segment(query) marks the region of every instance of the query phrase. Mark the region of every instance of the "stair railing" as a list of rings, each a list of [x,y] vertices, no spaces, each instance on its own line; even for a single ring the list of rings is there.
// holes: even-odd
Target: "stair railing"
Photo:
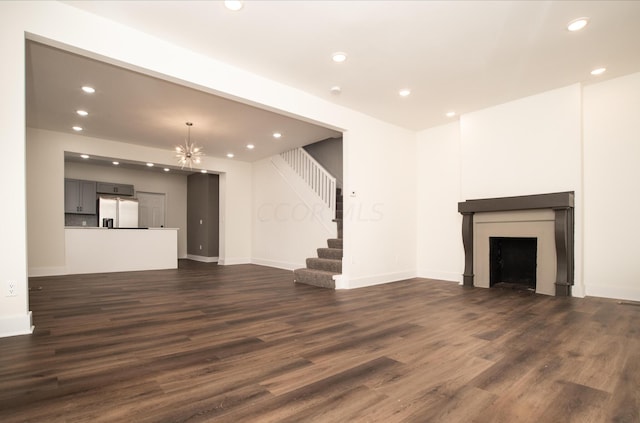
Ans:
[[[322,201],[330,210],[332,216],[335,216],[336,202],[336,178],[330,174],[308,153],[301,147],[281,153],[280,155],[287,163],[306,183],[318,196]]]

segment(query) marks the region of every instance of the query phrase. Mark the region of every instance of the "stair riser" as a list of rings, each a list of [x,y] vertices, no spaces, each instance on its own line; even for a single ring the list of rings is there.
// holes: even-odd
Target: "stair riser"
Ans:
[[[342,260],[334,260],[314,258],[307,258],[306,261],[306,265],[308,269],[313,269],[326,271],[338,274],[342,273]]]
[[[341,239],[328,239],[327,242],[329,248],[335,248],[342,249],[343,247],[343,240]]]
[[[335,282],[331,275],[319,274],[315,274],[311,271],[304,271],[307,269],[303,269],[294,271],[294,279],[296,283],[300,283],[310,285],[327,288],[335,289]]]
[[[318,250],[317,248],[318,257],[321,258],[336,259],[340,259],[341,261],[343,254],[343,250],[341,249],[323,248],[319,248]]]

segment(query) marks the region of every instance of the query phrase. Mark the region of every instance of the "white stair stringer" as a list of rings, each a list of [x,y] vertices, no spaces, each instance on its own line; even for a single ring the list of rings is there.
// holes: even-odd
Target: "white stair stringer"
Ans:
[[[333,222],[335,214],[335,178],[333,179],[334,187],[334,191],[332,203],[327,204],[325,200],[319,196],[316,192],[287,162],[281,155],[275,155],[271,157],[271,162],[277,171],[305,205],[309,208],[314,219],[321,223],[326,230],[329,237],[336,237],[336,228]]]

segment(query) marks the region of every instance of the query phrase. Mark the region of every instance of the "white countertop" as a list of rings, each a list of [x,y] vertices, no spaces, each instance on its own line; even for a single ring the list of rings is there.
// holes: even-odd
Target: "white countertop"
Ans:
[[[86,229],[113,230],[166,230],[179,230],[179,228],[108,228],[104,227],[82,226],[65,226],[65,229]]]

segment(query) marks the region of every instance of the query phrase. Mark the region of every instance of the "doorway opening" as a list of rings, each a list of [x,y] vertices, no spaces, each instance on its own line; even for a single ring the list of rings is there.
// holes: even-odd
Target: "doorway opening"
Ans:
[[[165,227],[165,216],[166,194],[162,193],[140,192],[139,190],[136,194],[138,199],[139,212],[138,227],[155,228],[161,228]]]

